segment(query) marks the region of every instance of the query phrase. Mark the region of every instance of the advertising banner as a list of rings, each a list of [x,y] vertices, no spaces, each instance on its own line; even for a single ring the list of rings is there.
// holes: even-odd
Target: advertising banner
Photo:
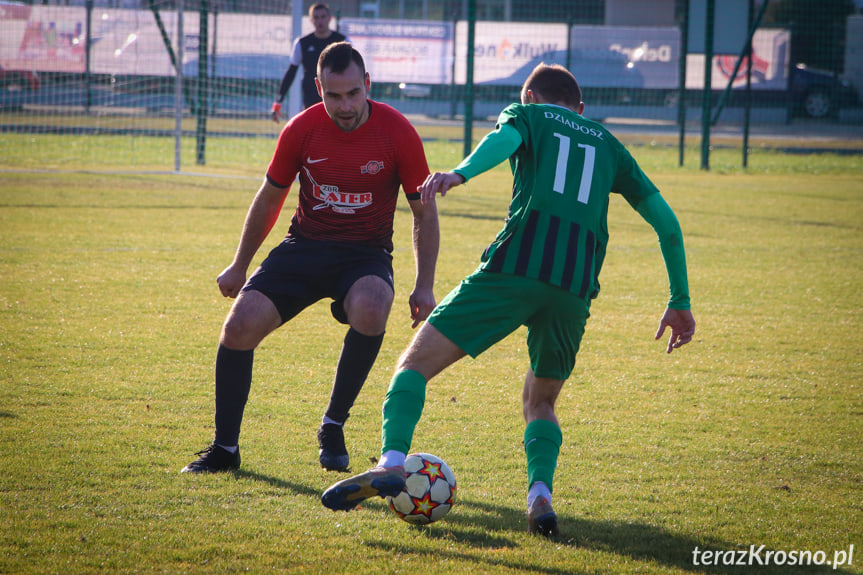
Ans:
[[[677,89],[680,53],[680,31],[676,28],[577,26],[569,28],[564,24],[476,22],[474,76],[475,84],[520,86],[539,62],[567,65],[583,87]],[[445,84],[466,82],[467,23],[435,22],[344,18],[338,26],[362,54],[374,82]],[[86,10],[82,7],[32,6],[0,3],[0,67],[7,70],[81,73],[85,71]],[[290,16],[226,13],[210,16],[209,31],[210,74],[217,77],[252,79],[281,79],[288,66],[292,44]],[[152,11],[145,10],[95,8],[92,13],[91,71],[97,74],[171,76],[175,73]],[[786,89],[788,81],[790,33],[786,30],[762,29],[754,34],[753,89]],[[198,75],[199,12],[184,12],[184,75]],[[732,73],[737,54],[717,54],[713,64],[713,88],[724,89]],[[686,88],[697,89],[703,86],[703,55],[691,54],[687,60]],[[176,11],[159,11],[172,48],[176,51]],[[745,66],[741,66],[733,86],[745,86]],[[311,24],[303,18],[302,34],[311,33]]]
[[[477,22],[476,29],[474,81],[479,84],[520,86],[539,62],[568,66],[583,87],[675,88],[678,82],[678,64],[680,56],[680,34],[677,28],[653,28],[574,26],[570,31],[569,53],[567,39],[567,26],[562,24]],[[460,83],[466,80],[465,60],[467,26],[460,22],[457,28],[456,78]]]
[[[520,23],[502,22],[477,22],[475,27],[474,80],[475,84],[504,85],[520,85],[527,77],[532,69],[541,61],[566,65],[567,26],[563,24]],[[455,70],[456,82],[462,84],[466,82],[467,22],[459,22],[456,28],[456,66]]]
[[[92,34],[91,71],[98,74],[174,76],[175,72],[152,12],[137,10],[118,10],[96,9],[93,11]],[[161,13],[162,20],[176,53],[176,13]],[[198,14],[192,14],[193,18],[184,19],[187,31],[192,26],[197,30]],[[82,18],[87,16],[82,10]]]
[[[452,77],[452,23],[375,19],[345,19],[340,20],[340,29],[363,56],[367,70],[374,82],[401,82],[435,84],[449,84]]]
[[[751,85],[753,90],[784,90],[788,87],[790,55],[790,31],[781,29],[758,29],[753,38],[753,56]],[[724,90],[733,72],[739,54],[719,54],[713,58],[711,85],[714,90]],[[689,54],[687,60],[686,88],[691,89],[702,89],[704,85],[704,54]],[[745,59],[740,67],[732,85],[736,89],[744,88],[746,83],[746,64]]]
[[[571,70],[582,85],[601,87],[625,87],[663,89],[673,89],[678,87],[680,53],[680,31],[676,28],[573,26],[571,43],[573,48]]]
[[[80,73],[85,71],[84,31],[85,13],[84,8],[29,6],[6,4],[0,4],[0,69],[13,70]]]
[[[217,17],[210,15],[209,35],[210,55],[215,50],[215,57],[209,56],[209,69],[212,76],[223,78],[258,79],[281,79],[290,65],[290,58],[293,47],[292,28],[292,17],[235,13],[219,13]],[[184,12],[185,47],[184,60],[184,76],[196,77],[198,72],[199,25],[199,13]],[[300,35],[311,33],[313,29],[308,19],[304,17]]]
[[[25,6],[0,3],[0,69],[43,72],[85,72],[85,36],[87,12],[84,7]],[[216,45],[216,57],[211,59],[211,72],[223,77],[280,79],[288,66],[292,45],[290,17],[227,13],[210,16],[209,29],[210,54]],[[98,74],[159,76],[173,76],[175,72],[153,13],[145,10],[95,8],[92,13],[91,72]],[[199,12],[184,11],[184,75],[197,76],[199,34]],[[173,50],[177,52],[176,33],[177,15],[175,11],[159,11],[160,16]],[[302,34],[312,32],[311,24],[304,18]]]

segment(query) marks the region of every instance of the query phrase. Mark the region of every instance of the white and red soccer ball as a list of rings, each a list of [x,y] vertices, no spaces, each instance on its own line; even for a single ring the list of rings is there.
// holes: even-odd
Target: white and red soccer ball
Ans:
[[[409,523],[419,525],[429,524],[439,520],[449,512],[455,502],[457,487],[456,478],[450,467],[441,459],[428,453],[414,453],[407,456],[405,463],[406,483],[402,492],[395,496],[388,496],[386,499],[390,507],[400,518]]]

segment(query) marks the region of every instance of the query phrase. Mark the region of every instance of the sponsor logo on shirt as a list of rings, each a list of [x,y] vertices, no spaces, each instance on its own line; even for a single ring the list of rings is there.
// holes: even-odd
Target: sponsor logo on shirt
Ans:
[[[322,184],[316,182],[307,168],[303,167],[309,180],[312,185],[312,193],[313,197],[321,202],[313,207],[314,210],[330,208],[336,213],[351,214],[356,213],[356,210],[362,208],[369,206],[373,203],[373,198],[372,193],[367,192],[363,193],[353,193],[341,192],[337,186]]]
[[[385,164],[381,161],[377,161],[371,160],[361,167],[361,174],[367,174],[374,175],[378,173],[383,170]]]

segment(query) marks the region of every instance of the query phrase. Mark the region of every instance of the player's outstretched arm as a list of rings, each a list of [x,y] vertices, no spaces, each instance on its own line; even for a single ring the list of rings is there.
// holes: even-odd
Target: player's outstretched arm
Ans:
[[[655,336],[656,341],[660,339],[667,328],[671,328],[671,333],[666,350],[669,355],[674,349],[679,348],[688,343],[693,339],[695,328],[695,320],[690,310],[683,310],[667,308],[660,321],[660,324]]]
[[[428,176],[425,182],[418,188],[423,204],[433,200],[436,194],[443,196],[452,188],[461,184],[507,160],[519,147],[522,143],[522,138],[518,130],[508,124],[499,126],[483,138],[475,149],[451,172],[437,172]]]
[[[465,178],[454,172],[436,172],[429,175],[424,182],[418,189],[421,195],[421,200],[424,205],[433,203],[437,194],[439,194],[443,197],[452,188],[465,183]]]

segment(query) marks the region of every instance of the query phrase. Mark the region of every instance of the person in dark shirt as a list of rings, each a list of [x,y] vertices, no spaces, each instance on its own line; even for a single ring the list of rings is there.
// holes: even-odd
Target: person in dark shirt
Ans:
[[[280,85],[278,96],[272,106],[271,113],[274,121],[279,122],[281,118],[281,110],[283,101],[296,75],[298,69],[302,64],[303,70],[303,75],[301,83],[303,98],[303,107],[307,108],[321,101],[314,81],[319,56],[328,45],[347,40],[346,36],[330,29],[331,12],[328,6],[322,3],[318,3],[311,6],[309,16],[315,31],[298,39],[294,43],[289,67],[284,76]]]

